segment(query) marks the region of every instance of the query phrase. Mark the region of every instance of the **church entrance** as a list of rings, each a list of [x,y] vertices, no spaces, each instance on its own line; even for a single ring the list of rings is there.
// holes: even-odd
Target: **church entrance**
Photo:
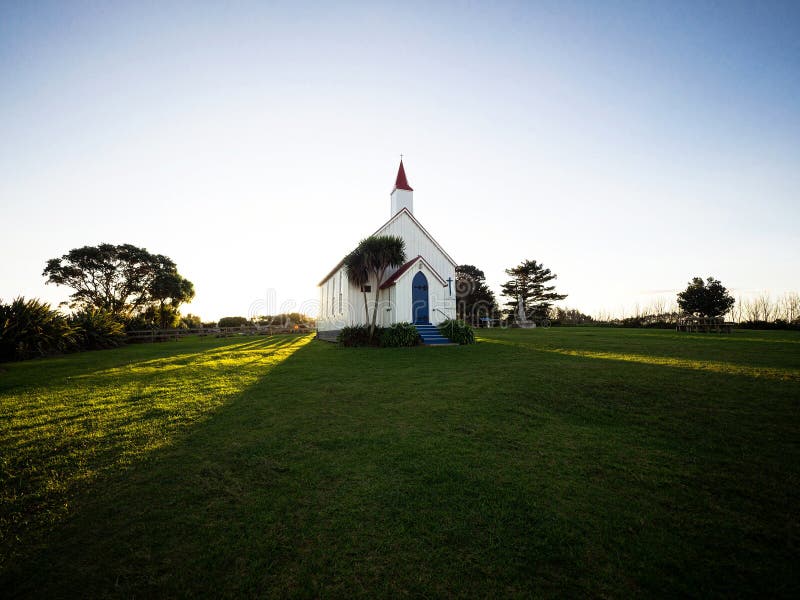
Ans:
[[[428,284],[426,276],[421,272],[417,272],[412,281],[412,310],[413,322],[416,324],[424,324],[429,323],[429,307]]]

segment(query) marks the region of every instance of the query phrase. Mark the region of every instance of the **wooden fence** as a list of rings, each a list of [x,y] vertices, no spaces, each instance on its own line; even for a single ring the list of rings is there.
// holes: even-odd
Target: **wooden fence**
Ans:
[[[676,325],[676,331],[680,331],[698,333],[731,333],[734,323],[730,322],[726,322],[721,318],[707,318],[689,317],[679,319]]]
[[[151,329],[130,331],[126,332],[127,340],[133,342],[154,342],[176,340],[188,336],[204,336],[225,337],[241,335],[251,336],[256,335],[297,334],[306,334],[312,332],[311,328],[301,325],[292,325],[290,326],[261,326],[214,328],[188,328],[166,329]]]

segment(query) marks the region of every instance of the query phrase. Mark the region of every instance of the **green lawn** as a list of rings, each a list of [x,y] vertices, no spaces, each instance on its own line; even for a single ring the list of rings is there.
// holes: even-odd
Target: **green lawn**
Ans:
[[[800,589],[800,334],[741,332],[728,336],[678,334],[664,331],[554,328],[482,332],[476,346],[402,349],[345,349],[304,337],[197,338],[0,366],[0,595],[52,597],[327,596],[734,595],[798,596]]]

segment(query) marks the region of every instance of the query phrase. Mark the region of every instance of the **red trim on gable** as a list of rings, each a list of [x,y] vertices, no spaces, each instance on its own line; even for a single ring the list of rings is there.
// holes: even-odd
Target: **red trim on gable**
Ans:
[[[418,260],[422,258],[419,254],[418,256],[402,265],[399,269],[388,278],[384,283],[380,285],[380,289],[384,289],[393,285],[400,276],[404,273]]]
[[[425,258],[420,255],[404,264],[383,283],[380,285],[380,289],[385,289],[396,284],[397,280],[417,262],[422,261],[436,278],[444,285],[446,282],[442,276],[431,266]]]

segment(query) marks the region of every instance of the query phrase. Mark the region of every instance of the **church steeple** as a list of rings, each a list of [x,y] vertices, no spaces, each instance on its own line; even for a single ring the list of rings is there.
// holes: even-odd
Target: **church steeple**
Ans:
[[[408,183],[401,155],[401,159],[396,179],[395,186],[391,194],[391,216],[393,216],[398,212],[404,208],[413,213],[413,189]]]
[[[403,162],[401,157],[401,159],[398,172],[395,184],[395,189],[400,189],[409,191],[413,191],[413,190],[408,183],[404,168]]]

